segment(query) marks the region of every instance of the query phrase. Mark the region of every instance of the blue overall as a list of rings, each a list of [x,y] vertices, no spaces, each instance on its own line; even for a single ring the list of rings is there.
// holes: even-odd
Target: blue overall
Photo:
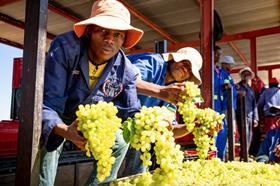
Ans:
[[[223,69],[219,67],[217,67],[217,70],[214,70],[214,110],[220,113],[221,114],[225,114],[226,108],[226,95],[224,85],[227,82],[228,78],[228,73]],[[218,132],[218,135],[216,139],[217,155],[221,160],[224,160],[226,147],[227,139],[227,127],[226,118],[224,118],[223,121],[223,129]]]
[[[113,102],[119,111],[118,116],[124,120],[128,117],[133,117],[134,113],[139,112],[141,106],[137,97],[136,84],[136,79],[137,75],[133,69],[134,68],[121,50],[117,54],[107,61],[107,64],[102,74],[94,87],[91,91],[89,84],[89,74],[88,45],[88,40],[84,38],[78,39],[72,30],[55,38],[52,43],[46,58],[44,91],[43,106],[42,133],[41,137],[43,145],[41,162],[40,185],[53,185],[55,178],[58,161],[64,139],[61,137],[52,133],[52,129],[59,123],[71,124],[76,118],[76,111],[79,104],[88,104],[97,103],[98,101]],[[120,130],[116,133],[117,139],[113,149],[113,154],[116,158],[116,161],[112,168],[111,175],[104,182],[109,182],[117,177],[117,172],[126,153],[128,146],[124,141]],[[96,167],[95,165],[93,171],[86,185],[97,185],[96,172]]]

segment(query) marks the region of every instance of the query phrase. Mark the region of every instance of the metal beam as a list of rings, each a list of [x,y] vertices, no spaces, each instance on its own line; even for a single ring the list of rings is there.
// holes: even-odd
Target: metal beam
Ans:
[[[273,77],[272,69],[269,69],[268,72],[268,83]]]
[[[19,43],[13,41],[3,38],[0,37],[0,43],[1,43],[11,46],[21,49],[23,49],[23,45]]]
[[[233,34],[224,36],[219,42],[223,42],[239,40],[255,38],[256,37],[260,37],[270,35],[276,34],[280,34],[280,26],[277,26],[275,27],[266,28],[262,29],[256,30],[245,32]]]
[[[269,70],[280,69],[280,64],[275,64],[277,65],[270,65],[262,66],[258,66],[257,69],[258,71],[265,70]],[[242,69],[240,68],[236,69],[234,69],[230,72],[233,73],[237,73]]]
[[[25,29],[25,23],[22,21],[16,19],[5,14],[1,13],[0,14],[0,20],[8,24],[12,25],[21,29]],[[48,32],[47,33],[47,38],[49,39],[53,39],[57,36]]]
[[[5,6],[19,1],[21,0],[1,0],[0,3],[0,7],[3,6]]]
[[[231,46],[231,47],[236,53],[238,55],[245,65],[250,66],[250,64],[247,59],[246,57],[240,50],[233,41],[231,41],[227,43]]]
[[[64,8],[63,7],[59,7],[59,5],[54,2],[49,2],[48,5],[48,9],[57,14],[61,15],[61,16],[66,18],[67,19],[76,23],[77,22],[81,21],[83,19],[79,18],[78,17],[78,16],[72,14],[74,13],[70,12]]]
[[[213,22],[214,8],[214,0],[204,0],[202,1],[201,2],[200,9],[201,27],[200,25],[201,37],[201,51],[203,59],[202,74],[203,74],[202,79],[202,83],[201,87],[203,99],[204,99],[204,103],[203,107],[208,107],[212,108],[214,107],[213,92],[213,84],[214,80],[213,75],[213,68],[214,64],[213,51],[214,42],[213,33],[214,26]]]
[[[40,156],[38,151],[41,133],[42,121],[42,107],[44,72],[46,41],[46,33],[48,9],[48,0],[26,0],[26,11],[25,19],[26,25],[24,34],[23,69],[22,86],[20,112],[20,121],[18,139],[17,158],[16,169],[15,184],[16,186],[27,185],[39,185]]]
[[[251,67],[253,71],[255,74],[256,76],[257,74],[257,55],[256,42],[256,38],[251,38],[250,41],[250,47],[251,63]]]
[[[218,41],[218,43],[221,43],[231,41],[247,39],[253,38],[249,35],[252,34],[253,36],[260,37],[268,35],[279,34],[280,34],[280,27],[278,26],[276,27],[272,27],[264,29],[255,30],[247,32],[238,33],[224,36],[222,40]],[[172,49],[178,49],[184,47],[192,46],[193,47],[198,47],[200,44],[200,40],[194,40],[192,41],[181,42],[168,46]],[[153,48],[146,48],[148,49],[143,49],[131,51],[128,53],[136,53],[144,51],[153,51]]]
[[[174,37],[164,30],[157,25],[141,13],[137,10],[124,0],[118,0],[123,4],[124,4],[133,15],[142,21],[148,26],[157,32],[170,42],[174,44],[179,42],[174,38]]]

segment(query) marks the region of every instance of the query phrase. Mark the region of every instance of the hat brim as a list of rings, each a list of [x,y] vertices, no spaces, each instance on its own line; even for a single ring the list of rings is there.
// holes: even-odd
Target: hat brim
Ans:
[[[164,60],[167,61],[169,61],[173,59],[176,62],[178,62],[186,60],[190,61],[192,73],[192,75],[189,79],[189,81],[191,81],[198,85],[202,84],[201,79],[200,75],[199,70],[201,67],[197,67],[196,65],[193,65],[192,60],[194,60],[195,59],[186,56],[186,55],[178,53],[163,53],[162,55]]]
[[[248,69],[242,69],[239,73],[239,74],[241,78],[241,74],[246,71],[250,72],[252,75],[252,80],[255,76],[255,74],[252,70]]]
[[[88,25],[96,25],[105,28],[109,29],[116,30],[126,31],[126,37],[124,42],[123,45],[124,48],[130,48],[137,44],[142,37],[144,32],[141,30],[130,25],[123,21],[122,21],[118,18],[110,16],[96,16],[91,18],[90,18],[80,22],[76,23],[73,27],[75,34],[79,37],[81,37],[84,33]]]

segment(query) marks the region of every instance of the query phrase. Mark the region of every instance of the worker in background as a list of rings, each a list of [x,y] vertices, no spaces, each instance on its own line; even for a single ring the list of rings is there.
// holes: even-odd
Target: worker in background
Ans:
[[[54,184],[59,158],[65,139],[70,141],[83,151],[86,141],[77,130],[78,123],[75,112],[80,104],[93,104],[99,101],[113,102],[119,111],[118,116],[124,120],[139,111],[141,106],[137,98],[136,81],[137,75],[133,69],[134,68],[123,52],[121,48],[131,48],[142,38],[143,31],[130,25],[130,14],[127,8],[122,4],[115,0],[99,0],[94,2],[90,18],[75,24],[74,30],[58,36],[53,40],[46,58],[42,124],[42,132],[41,137],[43,146],[41,150],[40,181],[40,185],[45,185],[49,186]],[[123,139],[120,129],[116,134],[116,141],[112,149],[116,160],[112,167],[111,174],[104,182],[109,182],[116,178],[118,170],[126,153],[128,146]],[[93,170],[85,185],[97,185],[98,181],[96,177],[96,163],[94,163]]]
[[[268,131],[267,135],[266,135],[265,139],[262,143],[259,150],[256,160],[258,162],[273,162],[280,163],[280,119],[280,105],[276,106],[274,106],[270,107],[270,112],[274,114],[277,119],[275,123],[276,124],[276,128]]]
[[[141,53],[127,56],[131,62],[136,68],[139,73],[138,80],[146,82],[145,86],[149,86],[149,85],[161,87],[162,86],[178,86],[182,85],[184,87],[185,83],[180,83],[186,81],[191,81],[198,85],[202,84],[199,72],[202,66],[202,58],[199,52],[195,49],[190,47],[185,48],[180,48],[177,52],[160,54],[154,53]],[[140,158],[140,152],[132,148],[128,150],[128,151],[125,163],[126,163],[124,173],[123,171],[123,176],[127,176],[143,172],[146,168],[144,167]],[[150,96],[146,96],[138,95],[142,106],[152,107],[155,106],[164,106],[168,107],[173,112],[175,117],[176,108],[174,105],[160,99]],[[188,133],[185,124],[179,124],[177,125],[173,125],[173,132],[175,138],[184,136]],[[176,104],[179,100],[175,100]]]
[[[258,117],[258,111],[254,92],[252,88],[250,87],[249,82],[255,75],[253,71],[252,71],[250,67],[245,67],[239,71],[239,74],[241,78],[241,80],[236,86],[236,88],[238,92],[238,96],[244,96],[245,98],[245,108],[246,128],[246,134],[243,134],[241,128],[241,123],[239,119],[241,118],[241,114],[245,114],[240,112],[242,111],[239,109],[236,110],[236,115],[239,133],[240,133],[240,138],[242,135],[246,135],[247,141],[247,149],[243,149],[243,145],[241,142],[241,152],[242,150],[246,150],[249,152],[250,145],[252,140],[252,132],[253,128],[251,127],[257,127],[259,118]],[[239,102],[236,108],[240,108]]]
[[[215,46],[214,50],[214,74],[213,72],[214,80],[214,110],[220,113],[221,114],[225,114],[227,109],[226,104],[226,88],[231,85],[230,84],[230,80],[227,71],[220,67],[218,65],[221,59],[222,54],[222,50],[219,46]],[[221,160],[224,160],[225,156],[227,140],[227,129],[228,131],[226,120],[226,116],[223,120],[223,129],[219,131],[216,139],[217,155]]]
[[[228,76],[224,82],[225,88],[226,90],[229,86],[230,87],[232,88],[233,96],[233,103],[234,111],[236,108],[236,103],[237,93],[233,79],[230,74],[232,69],[232,67],[235,63],[234,58],[231,56],[223,56],[220,61],[221,68],[225,70]],[[226,101],[224,101],[225,105],[225,107],[227,106],[226,103]],[[226,94],[224,95],[226,98]],[[224,92],[226,93],[226,91]]]
[[[265,116],[264,123],[264,129],[265,133],[272,129],[276,128],[276,124],[277,118],[275,113],[270,112],[270,108],[273,106],[280,106],[280,90],[278,86],[279,84],[279,80],[275,77],[269,80],[269,88],[268,88],[262,93],[258,102],[258,109],[263,112]]]

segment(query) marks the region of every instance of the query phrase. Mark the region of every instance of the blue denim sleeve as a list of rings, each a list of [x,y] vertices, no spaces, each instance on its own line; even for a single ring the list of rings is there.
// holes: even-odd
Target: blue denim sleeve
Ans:
[[[43,144],[49,152],[50,151],[55,150],[60,144],[64,139],[60,137],[51,133],[54,127],[59,123],[63,123],[58,114],[63,113],[66,100],[66,96],[65,92],[67,80],[67,68],[65,54],[62,41],[58,38],[53,41],[49,50],[48,54],[46,58],[45,71],[44,89],[43,108],[42,129],[42,133],[41,137],[42,137]]]

